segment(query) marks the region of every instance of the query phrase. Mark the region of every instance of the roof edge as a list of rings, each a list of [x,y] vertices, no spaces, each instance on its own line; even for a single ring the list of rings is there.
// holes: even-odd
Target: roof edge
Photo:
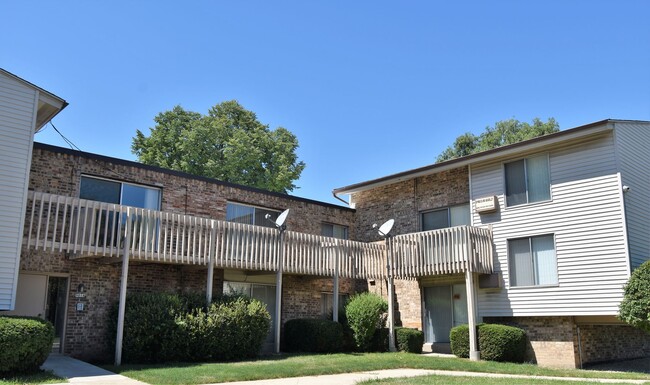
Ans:
[[[44,93],[50,97],[55,99],[61,102],[62,106],[59,111],[63,110],[63,109],[70,104],[64,99],[51,92],[44,89],[8,71],[3,68],[0,68],[0,72],[1,72],[11,77],[20,82],[24,83],[24,84],[37,90],[40,92]]]
[[[510,152],[522,151],[529,147],[537,147],[546,145],[558,141],[570,140],[594,134],[596,132],[613,130],[613,123],[628,122],[632,122],[632,120],[605,119],[603,120],[545,135],[524,141],[496,148],[454,159],[409,170],[362,182],[334,189],[332,192],[335,196],[354,193],[427,175],[469,165],[470,164],[502,156]]]
[[[172,170],[160,167],[148,165],[134,161],[111,157],[103,155],[80,151],[39,142],[34,142],[34,148],[59,153],[82,157],[95,160],[139,168],[185,178],[198,180],[223,186],[230,187],[291,200],[301,202],[307,203],[354,212],[354,209],[340,205],[315,200],[266,190],[262,189],[223,181],[213,178],[195,175],[180,171]]]

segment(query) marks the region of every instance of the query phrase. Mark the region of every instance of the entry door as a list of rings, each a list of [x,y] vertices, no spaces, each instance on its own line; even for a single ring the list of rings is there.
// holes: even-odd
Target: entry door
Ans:
[[[47,275],[23,274],[19,274],[17,286],[16,303],[15,310],[3,314],[10,315],[16,315],[37,317],[44,318],[46,309],[47,279]]]
[[[452,285],[444,286],[425,287],[423,291],[425,307],[424,316],[424,330],[426,343],[449,343],[449,337],[451,328],[468,322],[467,311],[467,301],[466,297],[465,284],[456,284]]]

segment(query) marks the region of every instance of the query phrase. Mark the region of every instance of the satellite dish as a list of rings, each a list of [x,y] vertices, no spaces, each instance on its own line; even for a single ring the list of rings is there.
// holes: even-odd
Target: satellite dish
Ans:
[[[279,228],[283,226],[285,222],[289,212],[289,209],[287,209],[281,213],[278,217],[275,222],[276,226]]]
[[[392,229],[393,226],[395,221],[394,219],[390,219],[384,223],[379,227],[378,231],[381,236],[387,236]]]

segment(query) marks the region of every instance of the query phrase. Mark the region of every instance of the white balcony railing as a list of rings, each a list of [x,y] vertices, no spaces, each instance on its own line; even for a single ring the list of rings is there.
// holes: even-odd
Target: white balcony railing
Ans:
[[[212,257],[215,267],[264,271],[278,271],[280,256],[280,235],[276,229],[159,211],[136,208],[38,192],[29,192],[24,240],[28,249],[70,253],[71,258],[98,256],[120,258],[123,253],[124,239],[130,239],[129,254],[131,259],[154,262],[207,265]],[[460,273],[469,270],[485,274],[492,271],[491,231],[464,226],[454,228],[395,236],[390,240],[394,253],[393,273],[395,277],[408,278],[429,275]],[[371,279],[384,279],[387,275],[386,246],[384,242],[370,243],[351,241],[290,231],[284,233],[283,272],[295,274]]]
[[[391,238],[394,258],[394,267],[393,276],[403,278],[409,278],[426,276],[463,273],[467,270],[478,273],[491,273],[493,269],[492,240],[491,230],[467,226],[459,226],[450,228],[400,235]]]

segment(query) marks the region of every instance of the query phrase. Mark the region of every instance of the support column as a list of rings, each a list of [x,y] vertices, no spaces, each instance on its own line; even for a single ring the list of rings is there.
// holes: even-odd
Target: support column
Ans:
[[[477,323],[476,298],[474,280],[474,274],[468,269],[465,273],[467,297],[468,316],[469,338],[470,349],[469,350],[469,356],[470,360],[477,361],[480,359],[480,351],[478,351],[478,339],[476,327]]]
[[[389,341],[389,351],[393,352],[397,351],[395,344],[395,333],[394,326],[395,322],[394,311],[394,297],[393,260],[393,251],[391,238],[387,237],[386,239],[388,256],[387,254],[388,266],[388,323],[389,333],[388,337]]]
[[[339,268],[340,254],[340,248],[337,240],[335,243],[334,251],[335,255],[335,267],[334,272],[335,270],[333,281],[333,321],[338,323],[339,317],[339,276],[340,272]]]
[[[280,353],[280,339],[282,323],[281,316],[282,285],[283,264],[284,250],[284,235],[282,230],[280,234],[279,246],[278,269],[276,276],[276,300],[275,317],[276,321],[275,328],[275,345],[274,349],[275,353]]]
[[[212,227],[210,243],[208,267],[207,277],[206,298],[206,306],[209,307],[212,301],[213,286],[214,266],[216,250],[217,245],[216,242],[216,236],[217,232],[216,225],[216,221],[212,220],[211,223]]]
[[[129,252],[131,241],[131,217],[130,208],[127,208],[127,212],[125,228],[125,236],[123,248],[122,274],[121,277],[119,301],[118,310],[118,318],[115,353],[115,365],[120,367],[121,363],[122,353],[123,335],[125,311],[125,307],[127,287],[129,260]]]

